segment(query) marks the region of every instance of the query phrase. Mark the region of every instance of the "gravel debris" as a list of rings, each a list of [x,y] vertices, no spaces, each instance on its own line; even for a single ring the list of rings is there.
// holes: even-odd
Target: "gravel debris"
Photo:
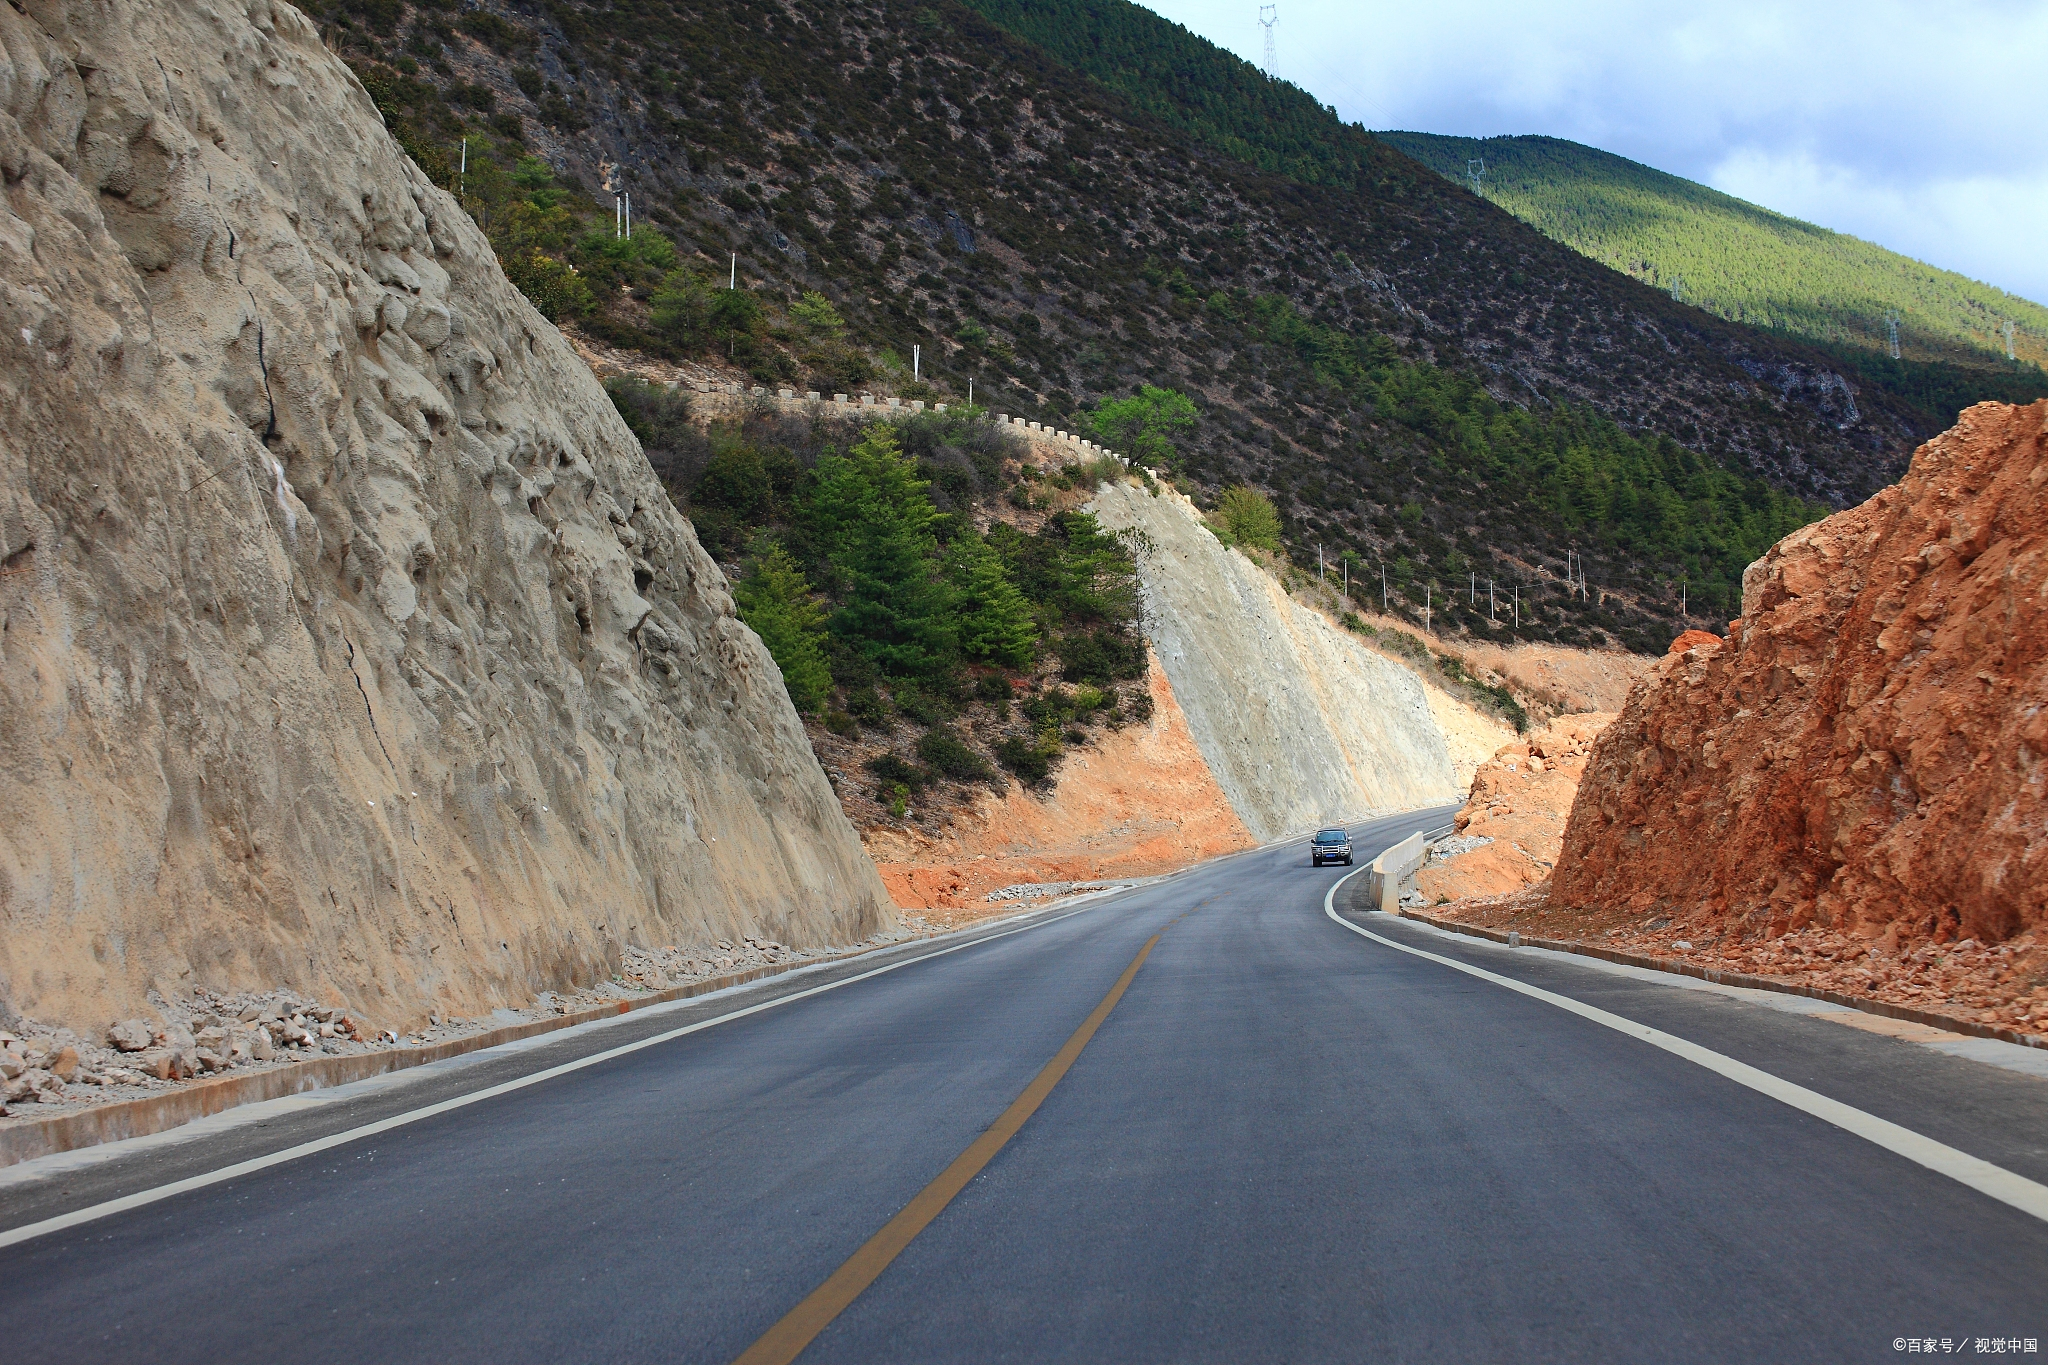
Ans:
[[[600,1007],[697,981],[779,964],[813,961],[914,938],[915,926],[846,947],[800,949],[757,937],[696,947],[624,948],[620,972],[609,980],[572,992],[543,992],[525,1009],[499,1008],[470,1019],[430,1013],[427,1024],[404,1033],[376,1026],[346,1007],[320,1003],[290,990],[220,994],[199,990],[181,1001],[152,997],[156,1017],[115,1020],[92,1036],[22,1017],[0,1032],[0,1127],[155,1094],[223,1072],[268,1069],[327,1055],[347,1055],[432,1044]]]

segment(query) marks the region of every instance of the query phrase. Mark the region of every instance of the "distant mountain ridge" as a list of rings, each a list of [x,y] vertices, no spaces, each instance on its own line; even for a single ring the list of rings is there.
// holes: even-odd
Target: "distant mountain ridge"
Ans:
[[[1909,360],[2005,366],[2004,322],[2014,323],[2014,352],[2035,367],[2048,357],[2048,307],[1839,232],[1804,222],[1596,148],[1547,136],[1460,137],[1395,130],[1376,136],[1448,178],[1465,184],[1470,162],[1485,163],[1479,187],[1484,196],[1549,236],[1603,263],[1725,318],[1822,342],[1888,351],[1885,313],[1896,309],[1902,353]]]

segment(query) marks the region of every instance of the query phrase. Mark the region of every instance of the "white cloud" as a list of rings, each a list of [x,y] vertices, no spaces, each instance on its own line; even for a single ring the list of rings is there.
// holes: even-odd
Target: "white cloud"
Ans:
[[[1449,0],[1422,6],[1281,0],[1278,72],[1367,126],[1463,134],[1546,133],[1600,147],[2044,301],[2048,296],[2048,121],[2038,114],[2038,90],[2048,63],[2048,4],[2033,0],[1970,0],[1942,5],[1751,0],[1594,0],[1552,6]],[[1238,0],[1160,0],[1151,7],[1256,62],[1262,44],[1254,4]]]

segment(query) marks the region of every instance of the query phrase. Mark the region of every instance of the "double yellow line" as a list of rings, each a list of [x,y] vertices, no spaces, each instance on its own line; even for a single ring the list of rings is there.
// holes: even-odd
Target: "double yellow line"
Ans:
[[[1147,941],[1096,1008],[1001,1116],[938,1176],[830,1276],[737,1358],[736,1365],[788,1365],[906,1249],[1023,1126],[1065,1075],[1119,1001],[1161,937],[1157,934]]]

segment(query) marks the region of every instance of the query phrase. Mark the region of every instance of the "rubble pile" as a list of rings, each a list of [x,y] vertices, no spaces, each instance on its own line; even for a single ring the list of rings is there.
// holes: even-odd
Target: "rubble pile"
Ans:
[[[473,1018],[431,1013],[425,1026],[403,1033],[374,1026],[343,1007],[314,1002],[289,990],[226,994],[198,991],[185,1001],[154,1000],[155,1016],[117,1020],[91,1035],[24,1017],[0,1033],[0,1118],[40,1118],[88,1105],[138,1098],[230,1071],[267,1068],[327,1055],[344,1055],[445,1042],[501,1028],[590,1010],[616,1001],[766,966],[826,960],[837,953],[881,947],[913,937],[911,929],[877,934],[850,949],[797,949],[773,939],[748,936],[703,947],[625,947],[620,971],[610,979],[574,992],[542,992],[524,1009],[500,1008]]]
[[[1547,725],[1501,747],[1474,775],[1469,797],[1455,818],[1456,835],[1437,842],[1417,879],[1421,904],[1437,904],[1477,896],[1508,894],[1546,880],[1558,856],[1567,818],[1595,740],[1614,718],[1612,712],[1561,715]]]
[[[0,1036],[0,1115],[25,1104],[50,1105],[91,1098],[126,1098],[235,1067],[351,1051],[398,1041],[395,1033],[373,1035],[341,1008],[313,1003],[289,991],[222,996],[200,991],[190,1001],[162,1005],[159,1018],[131,1018],[111,1023],[96,1037],[26,1018]]]

